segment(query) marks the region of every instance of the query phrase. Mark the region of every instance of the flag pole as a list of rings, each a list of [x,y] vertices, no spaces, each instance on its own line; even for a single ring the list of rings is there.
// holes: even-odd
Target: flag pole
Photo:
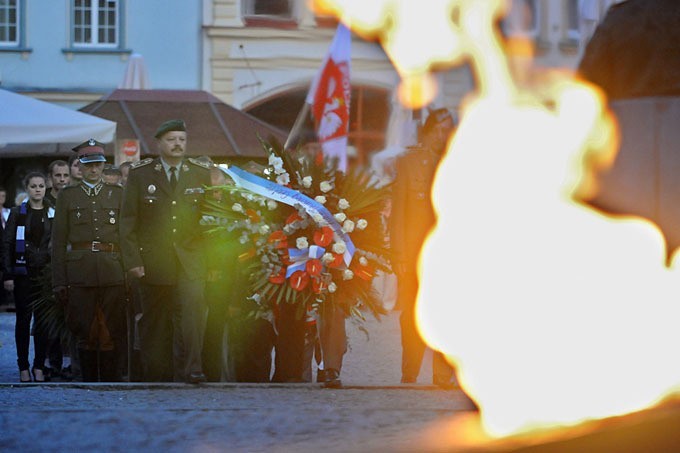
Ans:
[[[292,143],[298,136],[308,114],[309,114],[310,106],[307,102],[304,102],[303,106],[295,120],[294,124],[291,129],[284,145],[284,150],[289,150]]]

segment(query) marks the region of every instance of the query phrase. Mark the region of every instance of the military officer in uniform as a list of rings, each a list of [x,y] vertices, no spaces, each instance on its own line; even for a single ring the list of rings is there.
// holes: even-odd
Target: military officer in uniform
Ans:
[[[160,125],[155,134],[160,158],[139,161],[131,168],[125,189],[121,223],[121,235],[125,268],[133,278],[140,278],[142,316],[138,323],[144,379],[148,381],[182,381],[197,383],[206,381],[202,366],[201,357],[207,312],[204,294],[206,271],[203,234],[199,223],[205,187],[211,185],[209,165],[193,159],[185,158],[187,136],[185,123],[181,120],[171,120]]]
[[[52,265],[53,289],[59,300],[66,303],[66,323],[76,338],[83,381],[120,381],[120,361],[126,332],[124,274],[120,250],[119,229],[120,209],[123,191],[120,186],[103,183],[102,176],[105,161],[103,145],[95,140],[91,139],[75,148],[83,176],[78,185],[63,188],[58,195],[53,231]]]
[[[425,237],[434,224],[435,216],[430,194],[435,172],[455,124],[450,112],[446,109],[437,109],[430,113],[420,132],[420,144],[410,148],[397,160],[397,173],[393,188],[392,211],[390,218],[390,242],[393,253],[393,265],[398,278],[398,295],[397,308],[401,308],[400,323],[402,339],[402,383],[416,383],[419,374],[426,345],[418,333],[415,320],[415,303],[418,289],[417,268],[417,261]],[[450,386],[454,372],[440,353],[435,353],[433,361],[433,383],[446,387]]]

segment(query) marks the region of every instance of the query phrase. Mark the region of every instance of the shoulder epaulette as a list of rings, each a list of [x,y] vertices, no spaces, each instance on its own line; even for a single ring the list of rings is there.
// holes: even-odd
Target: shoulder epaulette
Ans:
[[[119,183],[114,183],[104,182],[104,186],[105,185],[108,187],[117,187],[121,189],[124,187]]]
[[[146,165],[147,165],[154,161],[153,160],[152,158],[148,158],[141,160],[132,164],[130,168],[133,169],[139,168]]]
[[[188,158],[188,161],[193,164],[209,170],[210,169],[212,168],[213,164],[207,163],[194,158]]]

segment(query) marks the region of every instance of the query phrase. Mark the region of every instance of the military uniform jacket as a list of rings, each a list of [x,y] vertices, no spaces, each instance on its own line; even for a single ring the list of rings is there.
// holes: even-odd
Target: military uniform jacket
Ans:
[[[124,285],[124,274],[122,266],[122,257],[119,251],[96,251],[85,249],[85,244],[95,241],[104,244],[113,244],[115,250],[120,250],[119,230],[120,212],[123,190],[120,186],[100,182],[96,187],[92,188],[83,183],[62,189],[58,195],[53,230],[52,264],[53,268],[53,287],[62,286],[95,287]]]
[[[175,285],[180,265],[190,278],[204,279],[206,275],[203,229],[199,224],[201,216],[201,208],[206,186],[211,186],[209,167],[191,159],[185,159],[179,169],[179,176],[176,188],[172,189],[159,158],[142,161],[131,168],[125,189],[121,223],[122,250],[126,270],[141,266],[145,267],[145,283],[155,285]]]
[[[406,262],[414,264],[427,234],[434,224],[435,215],[431,200],[431,191],[433,180],[441,155],[419,146],[411,148],[397,160],[397,175],[393,186],[392,207],[390,218],[390,244],[396,262]]]

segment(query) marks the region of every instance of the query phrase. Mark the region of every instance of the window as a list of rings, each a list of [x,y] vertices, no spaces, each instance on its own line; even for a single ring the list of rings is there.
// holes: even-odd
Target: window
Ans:
[[[567,0],[567,10],[565,15],[566,19],[567,38],[573,40],[577,41],[580,39],[579,16],[579,0]]]
[[[273,18],[283,18],[288,19],[292,18],[293,8],[292,9],[293,0],[245,0],[244,10],[246,16],[265,16]]]
[[[11,47],[15,47],[20,45],[21,37],[21,27],[20,0],[0,0],[0,46]]]
[[[540,31],[540,4],[539,0],[512,0],[512,4],[507,16],[503,21],[502,26],[504,32],[507,36],[514,37],[522,37],[538,39]]]
[[[119,0],[73,0],[73,45],[77,47],[106,47],[110,48],[119,46],[120,10]]]
[[[295,10],[294,5],[296,0],[242,0],[242,7],[244,23],[248,26],[284,28],[294,28],[296,25]]]

